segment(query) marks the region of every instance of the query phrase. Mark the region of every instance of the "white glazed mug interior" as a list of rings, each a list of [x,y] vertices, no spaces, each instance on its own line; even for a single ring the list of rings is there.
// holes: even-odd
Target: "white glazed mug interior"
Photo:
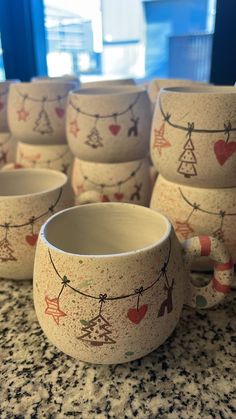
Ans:
[[[47,221],[42,228],[41,234],[42,238],[48,246],[55,248],[60,251],[76,255],[93,255],[112,256],[119,254],[139,251],[154,247],[160,244],[169,237],[171,229],[171,225],[165,216],[159,213],[144,207],[130,204],[120,203],[94,203],[67,209],[56,214]]]
[[[6,171],[0,173],[0,199],[7,197],[22,197],[26,195],[36,195],[42,193],[51,191],[61,187],[65,184],[67,180],[67,176],[60,172],[47,169],[22,169],[18,171]]]

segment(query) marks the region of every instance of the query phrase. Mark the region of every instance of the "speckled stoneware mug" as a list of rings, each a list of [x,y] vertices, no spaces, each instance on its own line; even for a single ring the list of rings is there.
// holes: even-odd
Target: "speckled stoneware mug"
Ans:
[[[76,82],[66,80],[63,82],[51,82],[47,81],[38,83],[27,83],[11,84],[9,91],[7,114],[9,126],[11,133],[19,139],[29,143],[40,144],[55,144],[66,143],[65,124],[65,115],[68,92],[78,87]]]
[[[0,132],[0,169],[6,164],[10,162],[13,162],[15,158],[16,148],[16,144],[10,133],[11,132]]]
[[[83,160],[105,163],[112,163],[142,159],[146,156],[149,150],[150,129],[151,121],[151,113],[150,104],[146,89],[140,86],[111,86],[82,89],[69,93],[66,123],[67,140],[74,155]]]
[[[175,79],[171,78],[167,79],[156,78],[149,81],[147,89],[148,93],[153,109],[154,109],[158,95],[160,91],[161,88],[175,87],[186,86],[199,85],[200,83],[187,79]]]
[[[72,184],[76,197],[76,202],[79,204],[83,204],[95,202],[107,202],[111,201],[120,202],[130,202],[136,204],[148,206],[150,201],[152,186],[150,166],[148,158],[129,162],[117,163],[99,163],[84,161],[75,158],[72,175]]]
[[[73,160],[74,158],[67,144],[57,144],[51,145],[47,144],[43,145],[30,144],[22,142],[18,142],[17,146],[16,159],[15,164],[16,168],[22,167],[47,168],[58,170],[70,176],[71,175]]]
[[[161,89],[155,109],[152,123],[151,136],[151,155],[153,163],[160,174],[170,181],[191,186],[214,188],[228,187],[235,186],[236,158],[236,87],[216,86],[208,86],[206,87],[181,87]]]
[[[181,246],[169,221],[165,216],[146,207],[123,203],[100,203],[75,207],[61,212],[50,218],[41,229],[37,246],[34,270],[33,292],[36,312],[40,325],[51,342],[64,352],[83,361],[108,364],[127,362],[141,357],[151,352],[164,342],[172,332],[178,322],[184,304],[199,308],[212,306],[223,299],[225,294],[229,292],[232,279],[232,268],[227,250],[217,239],[206,236],[201,236],[190,239]],[[200,287],[192,284],[188,267],[190,257],[208,254],[216,261],[214,276],[208,285]]]
[[[23,169],[19,171],[0,172],[0,277],[15,279],[31,279],[33,275],[33,265],[35,252],[39,229],[41,226],[53,213],[73,205],[73,193],[67,181],[67,176],[60,172],[47,169]]]
[[[115,86],[130,85],[134,85],[136,84],[134,79],[130,78],[124,78],[120,79],[111,79],[99,80],[91,82],[85,82],[81,83],[81,87],[84,88],[105,87],[103,86]]]
[[[7,118],[7,112],[8,100],[9,88],[11,84],[20,82],[20,80],[14,79],[10,80],[8,80],[1,82],[0,83],[0,132],[4,132],[9,131],[9,128]]]
[[[159,175],[157,180],[153,189],[150,207],[161,212],[169,218],[175,230],[177,237],[182,241],[197,234],[208,234],[221,240],[227,247],[232,257],[233,262],[236,263],[236,187],[232,188],[201,188],[191,187],[170,182]],[[212,263],[209,259],[204,261],[201,259],[194,265],[195,269],[208,269],[212,267]]]

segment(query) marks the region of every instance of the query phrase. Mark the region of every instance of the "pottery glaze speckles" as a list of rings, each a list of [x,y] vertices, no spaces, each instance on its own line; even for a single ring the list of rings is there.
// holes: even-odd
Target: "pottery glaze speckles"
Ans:
[[[93,202],[107,202],[111,201],[118,202],[129,202],[146,206],[148,206],[150,201],[152,184],[150,164],[147,158],[135,161],[119,163],[99,163],[83,161],[75,158],[72,176],[72,184],[76,196],[76,200],[79,204]]]
[[[69,206],[73,205],[73,194],[65,175],[59,172],[45,169],[23,169],[17,172],[15,171],[8,171],[0,173],[0,274],[1,277],[14,279],[31,279],[33,275],[33,267],[35,251],[40,227],[52,214]]]
[[[153,163],[157,169],[167,180],[191,186],[214,188],[235,186],[236,154],[236,127],[235,122],[236,100],[236,89],[232,87],[225,87],[209,86],[200,88],[194,87],[177,87],[161,89],[159,94],[154,113],[151,132],[151,155]]]
[[[18,142],[17,148],[16,159],[16,167],[24,167],[45,168],[49,168],[54,170],[58,170],[70,176],[72,170],[73,156],[68,146],[68,145],[61,144],[51,145],[47,144],[43,145],[29,144],[22,142]]]
[[[71,356],[87,362],[111,364],[139,358],[160,346],[172,332],[178,322],[184,302],[196,306],[200,302],[202,307],[210,306],[224,298],[224,293],[216,291],[213,281],[201,290],[191,284],[185,254],[199,254],[204,249],[208,249],[219,262],[228,262],[229,257],[223,246],[218,248],[218,242],[208,238],[202,239],[195,238],[187,242],[183,251],[168,220],[160,214],[145,207],[128,204],[114,203],[103,203],[80,206],[61,212],[53,217],[42,227],[37,247],[34,271],[34,303],[39,322],[48,338],[60,349]],[[231,281],[232,269],[228,268],[222,277],[216,272],[217,283],[226,287]]]
[[[211,189],[205,188],[196,188],[167,181],[163,176],[159,175],[154,187],[150,204],[151,208],[159,211],[168,217],[173,225],[178,238],[183,241],[198,234],[207,234],[216,237],[227,246],[235,264],[236,260],[236,243],[235,239],[236,223],[236,188],[215,188]],[[204,269],[212,267],[212,262],[200,260],[193,267]]]
[[[68,92],[78,87],[78,83],[71,81],[65,80],[59,82],[51,81],[36,83],[23,83],[15,84],[10,86],[8,102],[8,120],[11,133],[19,139],[29,143],[40,144],[59,144],[66,143],[65,126],[65,114]]]
[[[145,157],[148,152],[150,134],[151,118],[151,112],[149,100],[146,90],[140,86],[122,86],[111,86],[82,89],[70,93],[68,100],[66,128],[67,138],[70,147],[74,155],[83,160],[104,163],[112,163],[124,161],[138,160]]]

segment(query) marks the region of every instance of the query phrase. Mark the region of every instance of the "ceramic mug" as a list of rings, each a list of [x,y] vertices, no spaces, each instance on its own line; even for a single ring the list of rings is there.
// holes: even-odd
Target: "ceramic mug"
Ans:
[[[14,79],[10,80],[8,80],[1,82],[0,83],[0,132],[4,132],[9,131],[9,128],[7,118],[7,112],[8,100],[9,88],[11,84],[20,82],[20,80]]]
[[[122,202],[129,202],[142,205],[149,205],[151,194],[151,190],[152,186],[151,181],[150,167],[148,159],[144,159],[135,161],[120,163],[99,163],[84,161],[75,158],[73,167],[72,178],[72,184],[76,197],[76,202],[79,204],[83,204],[95,202],[107,202],[111,201]]]
[[[152,209],[159,211],[169,218],[180,241],[183,241],[197,234],[207,234],[217,238],[223,242],[227,247],[232,257],[233,262],[236,263],[236,187],[232,188],[199,188],[182,185],[167,181],[163,176],[159,175],[157,180],[153,189],[150,205]],[[201,260],[194,265],[195,269],[211,269],[212,265],[211,260]]]
[[[81,85],[82,88],[89,88],[109,86],[115,86],[130,85],[134,85],[136,84],[134,79],[130,78],[125,78],[123,79],[99,80],[91,82],[82,82]]]
[[[6,164],[10,162],[14,161],[15,157],[16,149],[16,144],[10,133],[11,132],[0,132],[0,169]]]
[[[235,119],[236,105],[236,88],[227,86],[209,86],[202,88],[191,87],[167,88],[161,90],[156,105],[152,122],[151,137],[151,155],[153,163],[160,174],[170,181],[191,186],[211,188],[218,188],[235,186],[236,159],[236,123]]]
[[[41,230],[37,247],[34,270],[33,290],[36,313],[40,324],[50,341],[67,354],[86,362],[107,364],[122,363],[139,358],[154,350],[168,338],[177,325],[184,304],[199,308],[212,306],[223,299],[229,291],[232,278],[232,268],[229,255],[224,245],[214,238],[201,236],[190,239],[181,246],[168,219],[161,214],[146,207],[119,203],[100,203],[75,207],[58,213],[45,223]],[[216,263],[214,277],[209,284],[201,287],[192,284],[188,268],[189,258],[209,253]]]
[[[68,143],[74,155],[83,160],[105,163],[112,163],[142,159],[147,155],[149,147],[151,116],[150,104],[146,90],[142,87],[138,86],[109,86],[105,87],[81,89],[70,93],[68,101],[66,129]]]
[[[185,79],[176,79],[172,78],[168,79],[156,78],[150,81],[147,86],[148,95],[152,105],[153,109],[154,109],[158,95],[161,89],[164,88],[172,87],[189,86],[196,84],[198,84],[198,82],[194,82],[193,80]]]
[[[45,169],[25,169],[17,172],[13,171],[4,172],[0,172],[0,277],[15,279],[31,279],[33,275],[33,265],[35,252],[39,229],[41,226],[53,213],[73,205],[73,196],[72,191],[68,184],[66,175],[57,171]]]
[[[10,86],[8,104],[8,121],[10,130],[14,136],[25,142],[37,144],[55,144],[66,143],[65,126],[65,115],[68,92],[78,87],[77,83],[72,81],[65,80],[64,82],[51,82],[47,81],[38,83],[26,83],[14,84]]]
[[[73,156],[68,146],[69,145],[59,144],[50,145],[48,144],[42,145],[23,143],[25,142],[18,142],[16,156],[16,161],[15,168],[26,168],[30,167],[39,168],[48,168],[60,171],[70,176],[72,170]]]
[[[33,83],[50,82],[60,82],[64,83],[66,79],[66,81],[72,81],[77,83],[77,88],[79,88],[80,84],[79,78],[75,75],[71,74],[72,75],[66,74],[68,75],[51,77],[49,76],[36,76],[31,78],[31,82]]]

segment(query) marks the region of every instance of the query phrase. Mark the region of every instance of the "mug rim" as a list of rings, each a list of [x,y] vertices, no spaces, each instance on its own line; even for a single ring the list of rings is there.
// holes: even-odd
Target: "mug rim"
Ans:
[[[53,89],[60,87],[62,88],[68,85],[69,86],[75,86],[75,88],[78,88],[78,83],[77,81],[65,79],[65,81],[63,80],[62,82],[54,81],[51,84],[50,81],[40,81],[40,83],[34,82],[28,82],[12,83],[10,84],[9,89],[12,90],[19,88],[19,87],[25,89],[34,90],[39,89],[44,87],[46,88],[50,88],[51,85]]]
[[[36,175],[37,173],[44,174],[42,173],[56,175],[61,178],[62,181],[61,184],[55,187],[43,190],[44,191],[30,193],[30,194],[8,195],[1,195],[1,192],[0,195],[0,200],[11,199],[18,199],[30,197],[34,197],[41,196],[50,192],[55,191],[59,188],[62,188],[66,183],[68,179],[68,177],[63,173],[59,171],[51,169],[43,168],[37,169],[39,168],[27,168],[23,169],[15,170],[4,171],[0,171],[0,179],[1,181],[1,177],[13,176],[18,177],[18,176],[26,173],[27,174],[33,173]]]
[[[112,85],[107,86],[87,87],[74,90],[69,93],[69,96],[78,97],[83,96],[81,97],[86,97],[95,96],[99,97],[103,96],[108,97],[121,96],[133,94],[137,94],[144,93],[146,92],[146,88],[140,85],[116,85],[112,86]]]
[[[184,94],[193,94],[200,95],[198,94],[204,95],[208,94],[213,95],[213,94],[217,95],[228,94],[236,94],[236,87],[234,86],[227,86],[223,85],[217,86],[215,85],[197,86],[197,84],[193,86],[180,86],[164,87],[160,89],[160,94],[163,93]]]
[[[18,141],[17,145],[17,149],[19,149],[19,145],[21,147],[31,147],[47,149],[47,150],[55,148],[55,149],[59,147],[59,148],[63,148],[64,147],[69,149],[69,145],[64,143],[52,144],[48,144],[30,143],[22,141]],[[0,134],[0,139],[1,137],[1,132]]]
[[[121,167],[131,165],[131,166],[134,165],[134,166],[140,163],[141,164],[142,162],[142,164],[149,161],[148,158],[148,156],[146,156],[146,157],[129,161],[119,162],[100,162],[82,159],[81,159],[78,157],[74,157],[74,161],[73,164],[75,165],[80,163],[81,162],[83,164],[91,164],[91,165],[93,168],[96,164],[96,167],[104,167],[108,168],[117,167]]]
[[[67,256],[72,256],[78,258],[95,259],[99,259],[104,258],[109,259],[115,257],[125,257],[139,254],[150,250],[158,247],[166,241],[170,236],[172,229],[171,223],[167,217],[160,212],[147,207],[142,206],[129,203],[106,202],[104,203],[93,203],[82,205],[74,206],[60,211],[53,215],[48,219],[45,222],[41,227],[39,235],[42,241],[46,247],[51,249],[56,252]],[[166,231],[160,239],[155,241],[151,244],[138,249],[124,252],[117,253],[101,254],[88,254],[74,253],[66,251],[52,244],[46,237],[47,233],[47,227],[55,218],[59,217],[63,214],[70,212],[79,211],[80,207],[81,208],[95,207],[99,205],[100,209],[102,206],[105,207],[111,206],[121,208],[127,207],[131,208],[134,207],[141,211],[150,212],[160,218],[165,222],[166,226]]]

